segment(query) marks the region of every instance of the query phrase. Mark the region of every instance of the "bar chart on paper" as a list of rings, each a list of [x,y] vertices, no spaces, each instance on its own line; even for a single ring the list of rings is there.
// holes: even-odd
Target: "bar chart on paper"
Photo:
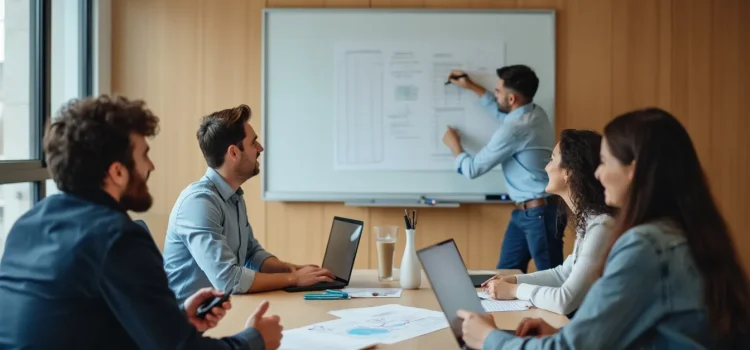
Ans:
[[[335,47],[336,66],[335,166],[335,170],[367,170],[446,171],[454,168],[454,157],[441,140],[448,127],[458,129],[465,150],[475,153],[487,142],[501,122],[480,107],[474,94],[452,84],[445,84],[452,70],[465,70],[472,79],[485,86],[494,86],[496,80],[495,69],[504,64],[504,47],[495,43],[476,41],[434,42],[390,41],[377,43],[339,42]]]

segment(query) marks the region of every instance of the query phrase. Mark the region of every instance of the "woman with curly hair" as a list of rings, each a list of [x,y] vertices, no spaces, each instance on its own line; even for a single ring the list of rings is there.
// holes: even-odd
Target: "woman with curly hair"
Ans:
[[[539,318],[522,320],[514,335],[497,330],[492,315],[458,311],[458,316],[463,319],[462,329],[463,339],[468,347],[496,350],[503,349],[750,349],[750,282],[744,272],[728,227],[711,193],[708,182],[689,134],[676,117],[656,107],[628,112],[615,118],[605,127],[601,151],[601,163],[596,171],[596,178],[603,184],[606,203],[619,209],[612,233],[615,243],[600,248],[608,253],[602,276],[592,286],[572,321],[558,330]]]
[[[559,142],[553,151],[552,157],[545,169],[549,177],[549,182],[545,192],[560,196],[565,202],[570,213],[568,216],[576,230],[576,238],[573,253],[567,257],[563,264],[551,269],[513,276],[496,276],[483,284],[489,295],[497,299],[512,299],[529,300],[538,308],[547,310],[560,314],[570,314],[578,308],[590,287],[599,276],[600,267],[605,259],[610,238],[608,226],[612,220],[611,216],[613,209],[605,204],[604,189],[594,175],[599,162],[599,155],[602,136],[594,131],[569,129],[563,131]]]

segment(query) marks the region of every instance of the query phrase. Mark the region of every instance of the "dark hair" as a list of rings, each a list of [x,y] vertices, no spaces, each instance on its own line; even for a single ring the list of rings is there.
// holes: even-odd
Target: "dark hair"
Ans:
[[[221,110],[204,117],[197,132],[197,137],[200,147],[208,166],[212,168],[217,168],[223,166],[225,159],[225,155],[229,146],[234,145],[243,150],[242,140],[246,137],[244,126],[250,119],[251,115],[251,110],[249,106],[243,104],[234,108]]]
[[[503,80],[503,86],[516,92],[524,97],[526,103],[531,103],[538,89],[539,84],[539,80],[536,74],[530,67],[523,65],[510,65],[497,69],[497,74],[499,78]]]
[[[585,233],[587,221],[587,217],[591,215],[612,214],[615,209],[605,205],[604,189],[600,182],[595,178],[595,172],[600,162],[601,135],[593,131],[566,129],[561,132],[560,141],[560,167],[569,171],[567,182],[570,189],[570,198],[576,209],[575,216],[568,216],[574,219],[574,227],[580,232]]]
[[[124,97],[103,95],[98,97],[90,97],[72,100],[62,107],[53,121],[47,128],[44,138],[44,148],[46,161],[53,179],[60,190],[68,192],[82,192],[100,189],[111,164],[118,162],[123,164],[128,170],[132,170],[134,166],[130,136],[133,133],[147,137],[154,137],[158,132],[159,119],[147,108],[142,100],[131,101]]]
[[[747,279],[739,263],[728,228],[716,205],[692,142],[687,132],[677,119],[667,112],[656,107],[626,113],[612,120],[604,129],[607,144],[613,156],[623,164],[635,163],[634,174],[627,199],[621,209],[616,230],[617,237],[632,227],[659,219],[670,219],[678,225],[685,237],[693,258],[704,282],[704,299],[710,326],[721,338],[738,340],[739,336],[750,329],[750,292]]]

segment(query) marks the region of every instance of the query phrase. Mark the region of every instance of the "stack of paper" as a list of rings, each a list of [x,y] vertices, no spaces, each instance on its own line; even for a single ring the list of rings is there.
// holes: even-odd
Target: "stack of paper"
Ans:
[[[338,349],[362,349],[377,344],[392,344],[436,331],[449,326],[442,312],[392,304],[373,307],[331,311],[330,313],[340,319],[313,324],[305,327],[284,331],[282,340],[281,349],[306,349],[315,348]]]
[[[521,311],[526,310],[533,305],[530,301],[514,300],[495,300],[490,297],[489,294],[483,291],[478,291],[477,294],[481,301],[482,306],[486,312],[514,311]]]
[[[526,310],[533,305],[529,301],[515,300],[482,300],[481,303],[483,307],[486,312],[514,311],[521,311]]]

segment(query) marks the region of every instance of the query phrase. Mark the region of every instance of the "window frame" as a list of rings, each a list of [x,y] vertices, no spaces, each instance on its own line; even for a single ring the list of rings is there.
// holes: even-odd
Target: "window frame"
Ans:
[[[52,0],[31,0],[30,39],[30,104],[29,108],[31,121],[31,151],[32,159],[26,160],[14,160],[0,161],[0,184],[25,183],[32,183],[32,196],[34,204],[46,196],[46,180],[51,179],[46,164],[43,149],[43,140],[45,127],[50,121],[52,113],[51,106],[52,14]],[[80,71],[79,82],[80,96],[89,96],[93,95],[94,79],[94,64],[95,0],[79,0],[80,21],[78,26],[80,42],[80,52],[79,59]]]

